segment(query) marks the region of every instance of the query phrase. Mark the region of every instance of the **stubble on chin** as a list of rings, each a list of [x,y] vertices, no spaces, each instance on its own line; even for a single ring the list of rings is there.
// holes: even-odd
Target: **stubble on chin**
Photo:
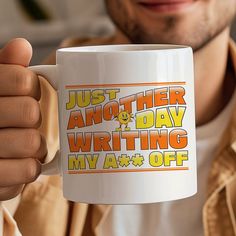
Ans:
[[[235,14],[232,10],[226,15],[224,17],[220,16],[213,21],[207,14],[207,13],[203,11],[194,19],[192,19],[193,17],[184,20],[180,17],[172,16],[168,16],[155,26],[155,22],[150,22],[154,25],[151,27],[147,23],[143,23],[140,18],[138,19],[128,11],[121,0],[114,0],[113,4],[108,4],[109,0],[106,0],[108,6],[108,10],[110,16],[117,27],[129,38],[132,43],[141,44],[148,44],[152,43],[163,44],[176,44],[187,45],[192,47],[195,52],[201,49],[212,40],[216,37],[228,27],[231,23],[233,19]],[[113,7],[120,10],[118,12],[114,11]]]

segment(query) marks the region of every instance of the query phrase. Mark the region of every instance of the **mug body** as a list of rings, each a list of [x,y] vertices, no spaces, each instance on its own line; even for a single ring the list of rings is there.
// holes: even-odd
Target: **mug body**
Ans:
[[[72,201],[101,204],[134,204],[160,202],[184,198],[194,195],[197,190],[195,128],[194,94],[193,54],[191,48],[182,46],[160,45],[112,45],[108,46],[96,46],[61,49],[57,51],[57,63],[59,82],[59,90],[60,150],[64,197]]]

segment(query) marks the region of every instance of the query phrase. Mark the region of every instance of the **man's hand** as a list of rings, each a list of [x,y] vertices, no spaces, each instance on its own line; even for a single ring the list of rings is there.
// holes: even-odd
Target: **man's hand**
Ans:
[[[32,49],[30,44],[24,39],[14,39],[8,43],[5,47],[0,50],[0,201],[9,199],[14,197],[21,192],[24,184],[34,181],[40,173],[41,169],[40,160],[43,160],[47,152],[46,143],[43,137],[37,129],[41,122],[41,115],[38,101],[40,98],[40,86],[38,78],[33,72],[26,68],[28,66],[32,56]]]

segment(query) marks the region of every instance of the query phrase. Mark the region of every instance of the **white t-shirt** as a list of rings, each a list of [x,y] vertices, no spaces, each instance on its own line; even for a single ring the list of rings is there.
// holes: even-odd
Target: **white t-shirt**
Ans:
[[[106,217],[99,230],[99,236],[170,236],[203,236],[202,209],[206,199],[208,176],[211,164],[216,154],[217,148],[220,141],[221,137],[227,126],[236,100],[236,92],[235,92],[229,103],[223,111],[211,122],[203,126],[197,128],[197,156],[198,178],[198,193],[192,197],[186,199],[160,203],[141,205],[115,205]]]

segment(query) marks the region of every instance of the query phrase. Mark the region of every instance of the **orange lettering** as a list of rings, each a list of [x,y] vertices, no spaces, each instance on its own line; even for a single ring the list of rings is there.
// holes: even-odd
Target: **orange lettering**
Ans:
[[[67,128],[68,130],[77,128],[81,128],[85,126],[82,114],[80,110],[78,111],[72,111],[70,114],[70,115]]]
[[[154,130],[150,131],[150,149],[158,149],[158,144],[160,149],[167,149],[168,147],[168,131],[166,130]]]
[[[111,151],[111,146],[110,148],[109,142],[111,138],[109,133],[107,132],[98,132],[93,134],[94,140],[93,138],[94,144],[94,151]]]
[[[128,132],[122,132],[121,137],[123,138],[121,139],[126,139],[126,144],[127,150],[135,150],[135,139],[139,137],[139,132],[137,131],[130,131]]]
[[[122,98],[119,100],[121,106],[122,105],[124,106],[124,110],[129,112],[130,114],[132,111],[132,102],[136,101],[135,100],[135,95],[132,95]]]
[[[76,133],[76,136],[75,133],[70,133],[66,136],[68,137],[68,141],[70,150],[70,152],[90,152],[91,150],[91,140],[92,136],[91,133],[85,133],[83,136],[83,133]]]
[[[113,151],[120,151],[121,149],[121,143],[120,136],[120,132],[112,132],[112,145]]]
[[[114,101],[110,102],[109,102],[106,104],[105,105],[103,109],[103,112],[104,120],[108,121],[113,119],[119,112],[119,106],[118,102]]]
[[[168,105],[168,99],[167,95],[168,89],[166,86],[165,88],[161,88],[157,89],[154,90],[154,99],[155,107],[159,106],[163,106]]]
[[[153,90],[149,90],[145,92],[145,96],[143,92],[137,94],[137,111],[143,110],[145,109],[144,107],[145,105],[146,109],[154,107],[153,106]]]
[[[85,109],[86,121],[86,126],[90,126],[94,124],[97,124],[102,123],[102,106],[100,105],[92,108],[89,108]]]
[[[174,129],[176,130],[172,130],[169,135],[169,142],[171,147],[175,149],[182,149],[186,147],[188,142],[188,139],[186,130],[180,129]]]
[[[182,105],[186,104],[185,99],[184,101],[185,89],[183,87],[179,87],[175,86],[176,87],[170,87],[170,96],[169,101],[170,99],[170,105],[180,104]]]
[[[141,131],[140,134],[140,142],[141,150],[147,150],[149,149],[149,145],[148,140],[149,142],[148,137],[148,131]]]

